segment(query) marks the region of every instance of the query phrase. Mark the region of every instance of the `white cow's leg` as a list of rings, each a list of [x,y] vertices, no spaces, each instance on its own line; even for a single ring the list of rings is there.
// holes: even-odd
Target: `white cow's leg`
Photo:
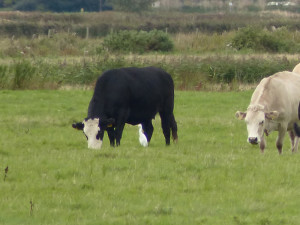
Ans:
[[[279,127],[277,140],[276,142],[276,146],[280,155],[282,152],[283,142],[286,132],[287,129],[287,125],[282,125]]]
[[[261,138],[260,147],[261,153],[264,153],[264,151],[266,144],[264,136],[264,134]]]

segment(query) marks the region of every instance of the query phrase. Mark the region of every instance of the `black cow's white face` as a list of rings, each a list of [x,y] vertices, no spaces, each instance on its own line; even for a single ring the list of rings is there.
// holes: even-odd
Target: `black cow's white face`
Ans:
[[[84,133],[87,139],[88,144],[88,148],[93,149],[100,149],[102,145],[102,143],[103,135],[100,135],[100,131],[101,131],[99,123],[99,118],[94,118],[96,119],[89,119],[85,120],[82,122],[72,124],[72,127],[79,130],[83,130]]]
[[[83,121],[84,126],[83,131],[87,138],[88,144],[88,148],[93,149],[101,149],[102,143],[102,139],[100,139],[100,134],[99,119],[97,118],[95,119],[90,119]]]
[[[88,148],[93,149],[100,149],[102,145],[103,138],[104,132],[108,127],[114,127],[115,120],[112,118],[106,119],[92,118],[88,118],[90,119],[86,119],[82,122],[72,124],[72,127],[78,130],[83,130],[88,142]]]

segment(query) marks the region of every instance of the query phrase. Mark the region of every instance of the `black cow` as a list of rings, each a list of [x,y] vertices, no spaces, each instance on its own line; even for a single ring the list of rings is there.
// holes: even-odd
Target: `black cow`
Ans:
[[[165,138],[166,144],[170,145],[170,130],[175,142],[178,138],[177,133],[177,124],[173,115],[174,101],[174,84],[170,75],[161,69],[153,67],[137,68],[127,68],[115,69],[104,72],[97,80],[93,96],[89,105],[87,118],[83,122],[75,123],[71,126],[76,129],[83,130],[88,140],[88,148],[100,149],[101,147],[105,129],[107,131],[110,141],[110,145],[114,146],[116,140],[116,146],[120,145],[123,129],[126,123],[133,125],[141,124],[148,141],[150,143],[153,131],[152,119],[154,119],[156,114],[160,113],[162,127]]]

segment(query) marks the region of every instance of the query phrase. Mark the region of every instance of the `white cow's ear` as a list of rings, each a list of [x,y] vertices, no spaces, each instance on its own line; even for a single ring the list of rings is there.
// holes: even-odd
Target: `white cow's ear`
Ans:
[[[277,111],[273,111],[265,113],[265,117],[268,119],[273,120],[277,119],[279,116],[279,112]]]
[[[247,113],[238,111],[235,113],[236,118],[240,120],[244,120],[246,116]]]

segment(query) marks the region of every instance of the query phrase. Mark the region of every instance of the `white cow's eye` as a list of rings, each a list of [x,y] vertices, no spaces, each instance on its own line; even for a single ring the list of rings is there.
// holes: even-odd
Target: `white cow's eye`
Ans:
[[[265,124],[264,123],[264,121],[262,121],[258,124],[261,125]]]

